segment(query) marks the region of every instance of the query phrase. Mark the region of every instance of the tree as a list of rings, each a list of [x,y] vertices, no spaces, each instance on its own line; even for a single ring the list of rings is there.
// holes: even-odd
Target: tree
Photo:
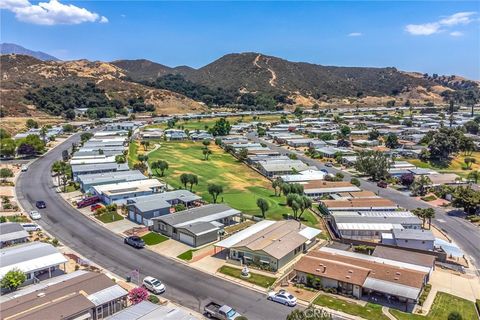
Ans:
[[[16,148],[16,144],[14,140],[10,138],[4,138],[0,139],[0,156],[7,157],[11,157],[15,155]]]
[[[116,155],[115,157],[115,161],[117,164],[126,163],[126,157],[123,155]]]
[[[308,197],[304,195],[301,196],[300,209],[300,214],[298,215],[298,219],[300,219],[304,212],[308,209],[312,208],[312,204],[313,204],[312,200]]]
[[[430,159],[434,161],[443,162],[449,160],[450,155],[458,151],[460,146],[460,142],[462,138],[463,134],[460,130],[453,129],[449,128],[441,128],[433,134],[432,139],[429,143],[428,147],[430,154]]]
[[[373,130],[369,132],[368,139],[369,140],[374,141],[372,140],[377,140],[379,138],[380,134],[377,129],[373,129]]]
[[[399,144],[398,143],[398,138],[396,134],[392,133],[388,134],[385,140],[385,146],[391,149],[393,149],[397,148]]]
[[[222,193],[223,193],[223,188],[221,185],[215,184],[209,184],[207,190],[208,188],[208,193],[212,196],[214,204],[215,202],[216,204],[218,196]]]
[[[477,122],[473,121],[469,121],[464,124],[464,126],[465,130],[469,133],[473,134],[477,134],[479,131],[479,124]]]
[[[428,221],[429,229],[431,229],[431,221],[434,217],[435,219],[435,210],[432,208],[428,208],[424,209],[424,215],[425,217]]]
[[[480,171],[476,170],[478,171],[473,171],[468,174],[467,178],[469,181],[473,181],[474,183],[478,183],[478,182],[480,179]]]
[[[480,206],[480,191],[474,191],[471,187],[468,186],[464,187],[458,187],[454,190],[453,194],[453,198],[452,205],[455,207],[462,207],[467,215],[476,213]]]
[[[209,156],[212,154],[211,150],[206,147],[204,148],[203,148],[202,152],[204,156],[204,160],[208,160]]]
[[[138,155],[137,158],[138,162],[139,160],[140,162],[145,164],[148,160],[148,155]]]
[[[69,124],[65,124],[64,126],[63,124],[62,130],[63,128],[63,132],[68,133],[74,132],[75,129],[73,125]]]
[[[164,176],[164,171],[167,170],[168,170],[169,166],[168,162],[167,162],[163,160],[160,160],[156,161],[151,164],[151,168],[155,170],[160,170],[161,172],[161,176]]]
[[[384,154],[379,151],[360,151],[357,158],[355,165],[356,170],[365,174],[372,177],[373,180],[376,181],[384,179],[388,176],[388,171],[390,167],[390,161]]]
[[[351,178],[350,184],[351,183],[353,185],[358,186],[356,187],[360,187],[361,183],[359,179],[357,178]]]
[[[411,185],[411,191],[414,196],[425,196],[428,190],[432,183],[432,182],[429,177],[425,175],[421,175],[420,177],[416,178],[415,179],[413,183]]]
[[[145,152],[148,148],[150,144],[150,142],[148,141],[143,140],[139,143],[143,146],[144,150]]]
[[[464,157],[464,162],[467,170],[471,170],[472,165],[475,163],[476,163],[476,159],[472,157],[466,157],[465,159]]]
[[[31,134],[26,137],[17,141],[18,145],[17,153],[23,155],[32,156],[36,154],[41,153],[45,151],[45,143],[41,140],[39,136],[34,134]]]
[[[141,162],[136,162],[133,166],[134,171],[135,170],[138,170],[142,172],[143,173],[145,173],[148,169],[147,165],[145,163]]]
[[[26,276],[24,272],[19,269],[14,268],[6,273],[2,279],[0,280],[0,284],[1,288],[11,290],[11,291],[15,290],[26,281]]]
[[[412,212],[413,214],[422,220],[422,228],[425,224],[426,217],[425,213],[424,208],[415,208],[417,209],[413,209]]]
[[[198,179],[197,175],[192,174],[188,174],[188,182],[190,185],[190,190],[192,193],[193,189],[193,185],[198,185]]]
[[[210,144],[211,143],[210,140],[206,139],[205,138],[202,142],[202,144],[206,147],[208,147]]]
[[[248,155],[248,150],[245,148],[241,148],[241,149],[238,153],[238,157],[240,161],[245,161],[247,159]]]
[[[14,176],[13,171],[9,168],[1,168],[0,171],[0,179],[1,177],[4,182],[6,179],[7,178],[12,177]]]
[[[415,181],[415,177],[414,174],[410,173],[405,173],[400,176],[400,180],[401,184],[405,186],[410,187],[413,182]]]
[[[46,126],[42,126],[42,128],[41,128],[39,133],[41,138],[42,138],[42,140],[44,144],[46,143],[46,139],[48,131],[48,128]]]
[[[342,125],[339,132],[339,137],[343,139],[348,137],[349,136],[351,132],[351,128],[350,127],[346,125]]]
[[[217,136],[223,136],[228,135],[231,129],[231,126],[229,122],[224,118],[220,118],[222,119],[217,120],[214,125],[209,131],[212,135]]]
[[[276,179],[272,181],[272,188],[274,189],[275,195],[276,197],[277,195],[277,189],[279,189],[278,197],[279,196],[281,195],[281,187],[284,182],[282,178],[278,177]]]
[[[11,136],[5,129],[1,128],[0,129],[0,139],[4,139],[11,138]]]
[[[463,152],[465,156],[470,155],[475,151],[476,147],[474,142],[473,139],[464,135],[462,135],[459,142],[459,150]]]
[[[288,194],[287,197],[287,205],[291,208],[294,215],[294,218],[297,219],[298,212],[300,209],[301,196],[297,194]]]
[[[82,133],[80,137],[82,142],[84,143],[85,142],[89,140],[93,137],[93,134],[89,132],[86,132]]]
[[[26,125],[27,129],[37,129],[39,126],[38,122],[32,119],[28,119],[26,122]]]
[[[145,288],[141,287],[137,287],[132,289],[131,289],[128,294],[128,298],[131,304],[137,304],[148,299],[149,294],[147,290]]]
[[[184,189],[187,189],[187,185],[189,182],[189,174],[185,173],[184,173],[180,175],[180,180],[183,185],[184,185]]]
[[[304,310],[302,310],[298,309],[294,310],[287,316],[286,320],[331,320],[333,319],[332,315],[325,311],[326,310],[316,308],[311,306],[309,306]]]
[[[265,213],[269,210],[269,206],[268,202],[264,199],[262,198],[258,198],[256,202],[257,206],[261,211],[263,219],[264,217],[265,219]]]

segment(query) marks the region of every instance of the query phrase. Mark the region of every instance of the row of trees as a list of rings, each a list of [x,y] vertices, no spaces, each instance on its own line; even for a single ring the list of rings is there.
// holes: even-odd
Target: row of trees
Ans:
[[[70,164],[66,162],[59,160],[53,163],[51,170],[56,176],[57,178],[57,184],[58,186],[62,185],[63,186],[63,190],[65,193],[68,182],[68,181],[72,179],[72,169]]]

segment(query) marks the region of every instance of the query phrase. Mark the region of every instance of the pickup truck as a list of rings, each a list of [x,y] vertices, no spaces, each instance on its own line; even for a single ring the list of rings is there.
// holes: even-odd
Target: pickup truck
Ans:
[[[223,305],[223,306],[219,304],[214,302],[211,302],[204,307],[204,311],[205,315],[209,318],[214,318],[222,320],[232,320],[242,316],[232,308],[226,305]]]

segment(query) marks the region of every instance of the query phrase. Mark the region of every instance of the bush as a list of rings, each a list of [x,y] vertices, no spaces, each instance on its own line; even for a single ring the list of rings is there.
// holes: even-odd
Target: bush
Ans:
[[[148,301],[150,301],[152,303],[158,304],[160,300],[159,299],[157,296],[151,294],[151,295],[148,296]]]
[[[427,202],[432,201],[437,199],[435,195],[429,195],[427,196],[421,197],[422,200]]]
[[[26,277],[25,273],[18,269],[13,269],[9,271],[8,271],[0,281],[0,287],[6,289],[11,290],[15,290],[26,281]]]
[[[462,320],[463,318],[459,312],[455,311],[451,312],[448,316],[448,320]]]
[[[355,178],[352,178],[350,182],[352,185],[356,185],[354,186],[360,187],[361,183],[359,179]]]
[[[374,246],[360,245],[356,245],[358,246],[354,246],[353,248],[355,252],[361,252],[359,253],[369,254],[369,255],[374,251],[375,247]]]

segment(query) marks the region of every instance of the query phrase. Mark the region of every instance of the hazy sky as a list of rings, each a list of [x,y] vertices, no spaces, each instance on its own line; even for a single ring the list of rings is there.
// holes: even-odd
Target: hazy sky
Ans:
[[[44,2],[24,0],[0,0],[1,16],[1,41],[17,43],[30,49],[43,51],[64,59],[78,59],[105,60],[146,58],[170,66],[185,65],[200,67],[228,53],[254,51],[295,61],[302,61],[326,65],[353,66],[393,66],[402,70],[444,74],[457,74],[480,80],[480,1],[365,1],[271,2],[127,1],[72,1],[48,0]]]

